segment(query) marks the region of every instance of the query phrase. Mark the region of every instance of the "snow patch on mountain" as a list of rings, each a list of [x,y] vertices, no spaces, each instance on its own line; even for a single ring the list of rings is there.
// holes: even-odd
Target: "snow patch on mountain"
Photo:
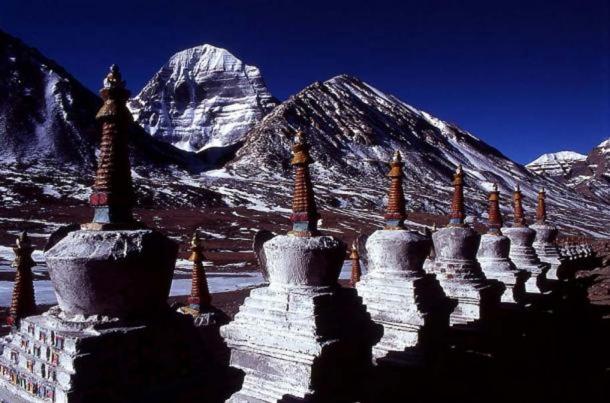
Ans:
[[[560,152],[544,154],[526,165],[527,168],[533,172],[554,177],[557,176],[564,176],[568,174],[576,162],[582,161],[586,160],[587,156],[573,151],[560,151]]]
[[[206,44],[175,53],[128,105],[138,123],[152,136],[186,151],[196,152],[215,147],[227,147],[242,141],[245,134],[270,111],[276,106],[277,102],[268,91],[258,67],[246,65],[227,50]]]

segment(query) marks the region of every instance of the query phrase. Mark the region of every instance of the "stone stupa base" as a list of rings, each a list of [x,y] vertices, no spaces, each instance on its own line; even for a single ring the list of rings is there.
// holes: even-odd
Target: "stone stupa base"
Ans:
[[[221,328],[221,333],[231,351],[230,364],[245,372],[245,376],[241,390],[230,398],[230,402],[275,402],[282,399],[294,398],[317,401],[355,401],[364,376],[371,364],[371,346],[378,340],[380,332],[370,319],[354,289],[349,289],[338,287],[282,286],[253,289],[232,322]]]
[[[57,306],[43,314],[22,319],[19,329],[3,339],[4,350],[0,360],[0,386],[4,391],[25,401],[66,403],[79,402],[99,402],[158,401],[165,398],[169,401],[179,398],[189,402],[188,397],[198,395],[205,390],[202,380],[206,379],[206,370],[211,364],[200,346],[201,342],[196,330],[189,319],[168,310],[153,321],[143,322],[123,322],[118,319],[95,316],[68,316],[61,312]]]
[[[558,230],[555,226],[544,223],[537,223],[530,226],[536,233],[535,239],[532,245],[540,261],[547,263],[549,263],[550,267],[546,274],[546,278],[552,280],[559,280],[558,271],[562,262],[560,258],[559,251],[554,242],[558,234]]]
[[[526,282],[526,293],[535,294],[542,294],[548,291],[549,284],[547,283],[546,274],[550,267],[548,263],[541,262],[536,253],[535,249],[531,246],[537,233],[532,229],[527,227],[508,227],[502,229],[502,233],[508,237],[511,241],[509,257],[518,269],[527,271],[532,275]]]
[[[434,275],[422,273],[405,274],[404,272],[372,272],[363,277],[356,286],[358,293],[362,298],[367,310],[374,322],[383,326],[383,337],[373,348],[373,359],[378,364],[409,367],[425,365],[432,352],[438,352],[449,326],[449,314],[457,303],[447,297]]]
[[[531,246],[533,246],[537,254],[540,261],[544,263],[548,263],[550,267],[546,274],[546,278],[553,280],[560,280],[561,267],[563,260],[560,256],[556,245],[548,243],[535,243]]]
[[[516,269],[515,265],[508,259],[496,258],[483,258],[479,257],[478,260],[486,278],[496,280],[502,283],[507,287],[501,298],[501,302],[506,303],[518,303],[522,302],[525,295],[526,281],[530,278],[531,274],[526,271]]]
[[[477,262],[462,260],[451,260],[437,256],[434,261],[433,272],[447,296],[458,301],[457,305],[450,316],[450,325],[466,324],[492,317],[499,307],[501,296],[506,287],[498,281],[486,278]]]

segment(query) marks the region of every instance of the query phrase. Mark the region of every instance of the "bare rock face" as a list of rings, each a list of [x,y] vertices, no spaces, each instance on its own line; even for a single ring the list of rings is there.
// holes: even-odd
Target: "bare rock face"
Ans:
[[[195,152],[214,147],[227,147],[242,141],[245,134],[278,103],[268,91],[258,68],[245,64],[226,50],[209,45],[202,45],[176,53],[154,76],[141,91],[128,105],[138,123],[154,137],[184,150]]]
[[[45,253],[50,275],[61,310],[69,314],[90,315],[102,315],[122,317],[136,317],[148,315],[166,307],[177,253],[177,245],[160,233],[150,230],[118,231],[80,231],[71,232]]]
[[[501,298],[501,302],[512,303],[521,302],[525,292],[525,282],[530,276],[529,272],[517,269],[514,263],[509,259],[510,245],[510,240],[506,236],[494,234],[482,234],[477,254],[477,258],[486,277],[500,281],[507,287]]]
[[[436,257],[430,264],[431,270],[437,277],[446,294],[450,297],[458,300],[458,305],[452,313],[450,319],[450,325],[462,324],[488,318],[495,312],[500,302],[500,298],[505,289],[503,284],[495,280],[487,279],[476,259],[476,255],[481,237],[470,227],[447,227],[439,230],[432,235]]]
[[[535,250],[532,245],[535,239],[536,233],[533,229],[526,227],[506,227],[501,230],[510,240],[510,250],[509,257],[518,269],[525,270],[532,274],[526,283],[526,292],[537,294],[542,293],[546,291],[546,274],[550,267],[549,264],[541,262],[537,255]]]
[[[252,290],[232,322],[221,328],[221,333],[231,351],[231,365],[245,372],[242,388],[230,398],[230,402],[275,402],[285,399],[304,399],[308,401],[356,401],[365,374],[371,364],[371,346],[379,339],[380,333],[369,317],[354,290],[338,287],[337,280],[345,253],[345,244],[331,237],[312,237],[278,236],[263,244],[269,273],[269,286]]]
[[[424,273],[422,266],[431,246],[430,239],[416,232],[402,230],[380,230],[373,233],[368,239],[366,246],[369,258],[369,268],[367,274],[357,283],[356,288],[373,320],[383,327],[383,337],[373,348],[373,358],[378,362],[384,362],[401,365],[412,365],[421,364],[445,333],[449,326],[449,315],[456,302],[446,297],[434,275]]]

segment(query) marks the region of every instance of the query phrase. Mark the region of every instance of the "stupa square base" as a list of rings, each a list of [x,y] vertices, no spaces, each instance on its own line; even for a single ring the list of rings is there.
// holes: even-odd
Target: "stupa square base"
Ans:
[[[185,394],[191,395],[203,387],[201,380],[208,365],[199,346],[200,340],[191,320],[169,311],[159,316],[156,320],[138,323],[128,323],[115,318],[95,316],[68,316],[55,307],[44,314],[26,318],[21,321],[19,329],[3,339],[4,350],[0,360],[0,388],[28,402],[52,402],[63,403],[86,402],[124,402],[166,397],[170,401]]]
[[[484,276],[479,265],[470,261],[444,259],[437,257],[434,261],[432,269],[445,293],[449,297],[457,300],[458,304],[450,316],[450,325],[465,324],[492,317],[499,307],[501,295],[505,290],[505,286],[499,281],[488,279]]]
[[[513,304],[522,302],[526,291],[526,281],[532,276],[529,272],[522,270],[517,270],[515,266],[507,259],[503,259],[483,258],[479,257],[478,260],[482,268],[486,278],[498,281],[505,285],[506,289],[501,298],[501,303],[511,303]]]
[[[434,275],[422,273],[406,274],[406,272],[373,272],[366,275],[356,286],[358,293],[362,298],[368,312],[375,323],[383,326],[383,337],[373,348],[374,362],[402,366],[417,366],[425,364],[429,352],[440,344],[449,326],[449,315],[456,303],[445,295]]]
[[[243,371],[245,376],[241,390],[230,398],[230,402],[275,402],[289,396],[302,399],[347,399],[359,390],[358,380],[371,365],[370,349],[379,337],[377,329],[370,319],[354,290],[338,287],[272,286],[252,290],[232,322],[221,328],[221,333],[231,351],[231,365]]]

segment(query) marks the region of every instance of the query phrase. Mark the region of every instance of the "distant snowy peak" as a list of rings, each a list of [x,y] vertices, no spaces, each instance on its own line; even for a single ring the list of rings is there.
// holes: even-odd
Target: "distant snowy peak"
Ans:
[[[277,100],[268,92],[258,67],[246,65],[227,50],[206,44],[178,52],[158,71],[137,96],[130,101],[129,106],[137,122],[154,137],[184,150],[195,152],[214,147],[227,147],[242,141],[245,134],[250,129],[277,105]]]
[[[560,151],[560,152],[544,154],[525,166],[533,172],[554,177],[559,176],[566,176],[574,166],[578,162],[586,160],[587,156],[573,151]]]

